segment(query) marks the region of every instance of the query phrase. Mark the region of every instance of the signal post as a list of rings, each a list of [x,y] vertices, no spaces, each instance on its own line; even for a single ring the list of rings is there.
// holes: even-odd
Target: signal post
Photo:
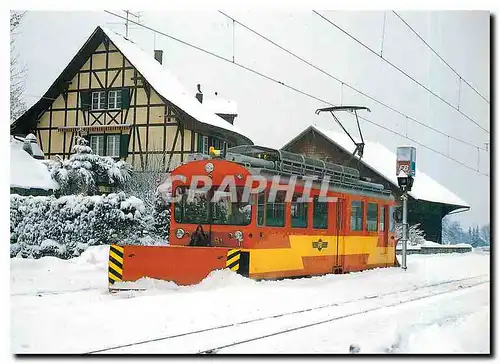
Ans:
[[[397,147],[397,156],[396,171],[398,184],[403,193],[401,197],[403,203],[402,236],[401,240],[402,244],[402,269],[406,270],[407,268],[406,262],[408,234],[407,209],[408,192],[411,191],[416,170],[416,148],[412,147]]]

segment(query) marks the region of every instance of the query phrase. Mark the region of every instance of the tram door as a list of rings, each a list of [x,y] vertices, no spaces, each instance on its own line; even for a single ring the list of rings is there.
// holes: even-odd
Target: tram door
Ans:
[[[387,254],[388,252],[388,237],[389,233],[388,214],[388,210],[386,206],[382,206],[381,208],[380,206],[380,230],[382,230],[383,234],[382,254],[387,266],[389,262]]]
[[[343,199],[338,199],[334,205],[335,217],[335,230],[336,248],[335,246],[336,252],[336,265],[334,271],[336,273],[342,273],[344,265],[344,247],[343,226],[344,222],[343,213],[345,204]]]

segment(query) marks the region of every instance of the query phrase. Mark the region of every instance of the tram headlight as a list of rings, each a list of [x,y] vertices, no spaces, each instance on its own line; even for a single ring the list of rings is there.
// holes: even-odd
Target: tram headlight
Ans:
[[[243,239],[243,233],[241,231],[237,231],[234,233],[234,237],[239,241],[242,241]]]
[[[180,239],[184,236],[185,232],[183,229],[179,228],[176,231],[176,236],[179,240]]]
[[[205,165],[204,169],[206,173],[210,173],[214,170],[214,166],[213,163],[209,162]]]

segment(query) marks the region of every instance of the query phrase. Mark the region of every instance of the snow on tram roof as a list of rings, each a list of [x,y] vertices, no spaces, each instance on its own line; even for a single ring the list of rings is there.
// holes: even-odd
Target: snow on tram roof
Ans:
[[[112,42],[123,54],[127,59],[158,93],[200,122],[224,129],[238,134],[249,140],[239,129],[213,113],[212,110],[206,107],[202,104],[190,93],[185,88],[173,75],[156,60],[137,45],[117,34],[109,29],[102,27],[102,29]]]
[[[417,169],[416,174],[417,181],[414,184],[412,190],[409,194],[415,199],[442,203],[464,207],[471,207],[468,203],[464,201],[456,195],[424,173]],[[398,187],[397,178],[395,172],[396,154],[378,142],[369,141],[365,140],[364,155],[360,162],[376,172]],[[301,135],[311,128],[323,136],[343,149],[348,153],[352,153],[353,145],[348,136],[333,130],[311,125],[299,135]]]

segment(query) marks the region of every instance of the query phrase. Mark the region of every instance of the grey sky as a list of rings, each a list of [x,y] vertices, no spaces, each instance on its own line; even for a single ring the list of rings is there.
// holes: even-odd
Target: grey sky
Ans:
[[[230,15],[333,75],[420,121],[446,133],[481,147],[490,140],[490,135],[414,83],[331,25],[310,11],[228,11]],[[490,152],[479,151],[479,166],[477,149],[439,135],[351,91],[334,80],[296,59],[236,24],[233,43],[233,22],[216,11],[174,11],[170,12],[142,12],[141,21],[147,25],[230,59],[234,56],[236,61],[315,96],[336,104],[356,104],[370,107],[372,111],[367,118],[429,146],[489,175]],[[128,37],[152,54],[154,46],[165,51],[163,64],[195,95],[198,82],[207,98],[217,91],[220,97],[232,99],[238,103],[239,114],[235,124],[256,143],[279,148],[311,123],[338,129],[327,114],[315,115],[315,110],[326,105],[228,63],[146,30],[133,26]],[[124,25],[110,24],[122,21],[102,12],[34,12],[27,12],[17,39],[16,50],[28,68],[26,98],[29,105],[33,104],[47,89],[97,26],[102,25],[124,34]],[[489,100],[490,96],[490,12],[470,11],[409,12],[403,10],[400,15],[464,78]],[[387,11],[382,53],[385,57],[455,106],[458,102],[458,79],[392,12]],[[471,211],[453,216],[465,225],[489,222],[490,186],[489,177],[483,176],[427,149],[416,144],[418,168],[471,204]],[[381,51],[384,11],[351,12],[343,11],[319,11],[324,15],[376,51]],[[462,82],[460,93],[460,109],[488,130],[490,126],[489,105]],[[363,136],[369,140],[376,140],[393,150],[399,145],[414,145],[407,140],[368,123],[362,122]],[[352,119],[346,118],[347,127],[357,137],[358,133]]]

